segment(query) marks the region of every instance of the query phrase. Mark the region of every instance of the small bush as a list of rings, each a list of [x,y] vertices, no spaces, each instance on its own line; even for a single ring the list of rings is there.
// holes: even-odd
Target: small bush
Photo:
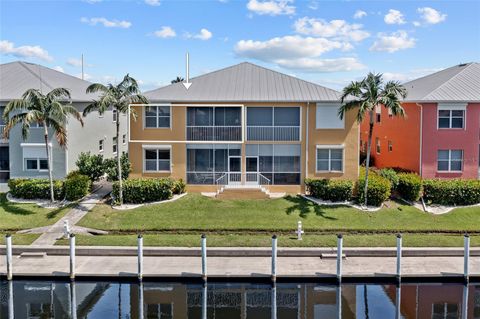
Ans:
[[[307,190],[311,196],[322,199],[327,200],[334,202],[340,202],[352,200],[352,196],[354,187],[354,183],[349,180],[339,180],[317,179],[306,179],[305,182]]]
[[[185,193],[186,189],[186,183],[182,180],[184,179],[180,179],[176,181],[174,181],[173,189],[172,190],[173,194],[177,195],[180,194]]]
[[[79,156],[78,160],[76,161],[76,165],[80,174],[88,176],[92,182],[97,180],[105,174],[104,160],[102,155],[93,155],[89,152],[86,153],[82,152]]]
[[[28,199],[50,199],[50,184],[48,179],[10,179],[8,183],[10,190],[10,192],[14,197]],[[62,181],[55,180],[53,183],[54,189],[54,198],[58,200],[64,198],[64,189]]]
[[[391,182],[385,178],[382,177],[375,174],[369,174],[368,186],[367,195],[367,204],[371,206],[381,206],[383,202],[389,198],[391,194]],[[364,192],[365,180],[364,176],[361,176],[358,182],[357,187],[357,200],[360,204],[364,204]]]
[[[172,179],[168,178],[152,179],[130,179],[123,182],[123,199],[125,203],[137,204],[142,203],[160,201],[170,199],[172,196],[175,183]],[[112,194],[115,200],[119,195],[119,182],[117,181],[113,183],[113,189]]]
[[[106,159],[104,161],[104,169],[107,176],[108,181],[117,181],[118,179],[117,158],[115,157],[116,158]],[[131,164],[127,154],[123,153],[120,158],[122,171],[122,180],[126,180],[128,178],[129,174],[131,171]]]
[[[464,205],[471,205],[480,203],[480,180],[462,180],[458,179],[446,180],[438,180],[423,180],[423,196],[425,201],[429,204],[436,204],[453,206]]]
[[[402,198],[408,201],[412,202],[416,201],[420,198],[422,190],[422,180],[419,175],[412,173],[399,173],[398,176],[399,181],[396,189]]]
[[[92,183],[89,177],[85,175],[80,174],[77,172],[71,172],[67,177],[64,184],[65,190],[65,195],[66,199],[71,201],[76,200],[82,198],[88,194],[91,188]]]
[[[390,181],[392,186],[392,190],[396,190],[399,183],[399,176],[398,176],[396,171],[392,169],[388,168],[384,168],[379,171],[378,174],[379,175],[389,180]]]

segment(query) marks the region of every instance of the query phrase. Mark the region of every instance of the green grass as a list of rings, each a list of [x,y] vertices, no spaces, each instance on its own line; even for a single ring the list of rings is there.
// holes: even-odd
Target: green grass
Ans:
[[[413,207],[393,202],[389,202],[390,208],[384,208],[377,212],[365,212],[345,206],[335,207],[318,206],[298,196],[290,196],[280,199],[256,200],[218,200],[205,197],[198,194],[190,194],[174,202],[157,205],[144,206],[133,210],[123,211],[114,210],[109,206],[104,204],[98,205],[80,221],[79,226],[97,228],[115,232],[160,231],[240,231],[291,232],[295,229],[298,219],[303,221],[304,229],[308,232],[322,232],[333,233],[338,231],[354,233],[359,232],[422,232],[426,233],[445,232],[480,232],[480,207],[457,209],[445,215],[434,215],[423,212]]]
[[[48,209],[42,208],[35,204],[21,204],[8,202],[5,194],[0,194],[0,231],[6,232],[7,231],[13,231],[51,225],[61,218],[70,208],[69,206],[59,209]]]
[[[12,241],[13,245],[29,245],[33,243],[40,235],[41,234],[12,234]],[[5,239],[4,237],[7,233],[0,232],[0,245],[4,245],[5,243]]]
[[[210,247],[269,247],[271,244],[271,238],[267,235],[207,235],[207,245]],[[428,235],[404,234],[403,245],[406,247],[463,247],[463,235],[438,235],[432,234]],[[149,246],[200,247],[200,234],[148,234],[144,236],[144,245]],[[137,246],[137,235],[112,235],[94,236],[76,235],[76,241],[77,245],[84,246]],[[296,237],[289,235],[279,235],[278,245],[282,247],[336,247],[336,235],[310,235],[306,233],[302,241],[296,240]],[[393,235],[345,235],[343,244],[347,247],[395,247],[397,238]],[[478,236],[471,236],[471,246],[480,246],[480,235]],[[59,240],[56,245],[68,245],[68,240]]]

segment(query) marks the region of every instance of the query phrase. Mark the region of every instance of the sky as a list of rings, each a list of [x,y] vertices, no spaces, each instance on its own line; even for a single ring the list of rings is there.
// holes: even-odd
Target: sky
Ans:
[[[189,52],[191,77],[247,61],[290,75],[339,90],[351,81],[361,79],[370,71],[383,73],[385,79],[404,82],[460,63],[480,61],[480,1],[389,1],[244,0],[206,0],[202,1],[156,0],[113,1],[105,0],[68,0],[46,1],[0,0],[0,63],[21,60],[41,64],[75,76],[81,76],[80,57],[84,54],[84,76],[89,81],[106,83],[119,81],[127,72],[138,80],[143,90],[149,90],[165,85],[178,76],[185,77],[185,53]]]

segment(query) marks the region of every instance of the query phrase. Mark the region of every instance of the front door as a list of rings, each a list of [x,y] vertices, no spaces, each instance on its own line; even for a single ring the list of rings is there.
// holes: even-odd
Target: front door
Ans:
[[[229,185],[236,184],[241,184],[241,156],[231,156],[229,157],[228,166]]]
[[[258,157],[254,156],[249,157],[248,155],[246,158],[246,182],[247,184],[258,185],[258,166],[259,168],[258,161]]]

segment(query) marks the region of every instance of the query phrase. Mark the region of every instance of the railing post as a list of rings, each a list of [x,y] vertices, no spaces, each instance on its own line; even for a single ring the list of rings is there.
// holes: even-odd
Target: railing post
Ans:
[[[206,235],[204,234],[202,234],[201,239],[201,245],[202,263],[202,279],[205,281],[207,281],[207,252],[206,239]]]
[[[6,260],[7,266],[6,264],[7,270],[7,280],[12,280],[13,274],[13,268],[12,261],[13,257],[12,250],[12,238],[10,234],[8,234],[5,236],[6,244]]]
[[[342,279],[342,265],[343,245],[343,236],[342,234],[338,234],[337,237],[337,275],[336,273],[338,283],[340,284]]]
[[[468,234],[465,234],[464,237],[464,280],[467,284],[469,281],[469,267],[470,247],[470,238]]]
[[[138,264],[138,278],[141,282],[143,278],[143,237],[140,233],[138,236],[137,242],[138,246],[137,248]]]
[[[401,280],[401,268],[402,250],[402,236],[401,234],[397,234],[397,257],[396,272],[396,276],[399,283]]]
[[[275,282],[276,284],[277,268],[277,237],[278,236],[274,235],[272,237],[272,246],[271,273],[271,278],[274,284]]]
[[[75,234],[71,233],[70,236],[70,279],[73,280],[75,279]]]

